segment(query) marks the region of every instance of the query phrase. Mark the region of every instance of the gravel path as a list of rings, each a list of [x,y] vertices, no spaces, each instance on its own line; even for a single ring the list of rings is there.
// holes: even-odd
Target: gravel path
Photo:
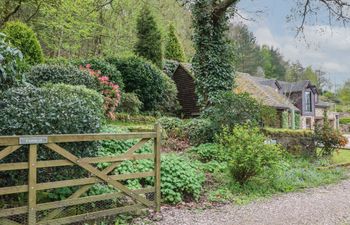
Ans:
[[[316,188],[308,189],[303,192],[284,194],[266,200],[254,202],[250,204],[242,206],[232,205],[227,205],[215,208],[202,210],[175,209],[175,208],[166,209],[162,211],[163,219],[156,224],[176,225],[190,225],[199,224],[203,225],[208,224],[212,225],[217,224],[223,225],[227,224],[234,225],[268,225],[283,225],[296,224],[300,225],[304,224],[313,225],[317,225],[350,224],[350,180],[345,180],[337,184]]]

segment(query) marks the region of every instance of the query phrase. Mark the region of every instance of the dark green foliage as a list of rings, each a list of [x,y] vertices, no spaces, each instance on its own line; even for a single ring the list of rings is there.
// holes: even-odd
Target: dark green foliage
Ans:
[[[204,143],[206,144],[202,144],[196,147],[191,148],[190,151],[191,152],[196,154],[201,162],[206,162],[213,161],[221,162],[225,160],[225,158],[222,150],[222,146],[219,145],[214,143]]]
[[[232,58],[230,46],[225,38],[225,32],[227,29],[228,17],[225,15],[213,15],[213,5],[216,5],[210,0],[198,0],[194,2],[192,8],[194,35],[193,39],[196,52],[192,62],[195,78],[196,76],[196,89],[200,102],[202,106],[208,106],[219,91],[232,91],[234,80],[234,72],[232,62]]]
[[[19,63],[23,60],[23,56],[21,52],[21,51],[16,48],[11,47],[9,43],[5,41],[6,36],[4,34],[0,33],[0,92],[5,90],[15,85],[20,72]]]
[[[109,77],[109,80],[116,84],[118,84],[121,89],[123,89],[124,85],[121,73],[114,66],[103,59],[99,58],[93,58],[89,59],[81,59],[69,61],[72,63],[77,66],[81,66],[86,67],[87,64],[90,64],[90,68],[93,70],[97,71],[101,71],[102,76],[106,76]]]
[[[249,127],[244,125],[242,126],[236,126],[232,129],[224,129],[223,133],[219,137],[219,142],[223,145],[226,159],[228,163],[228,168],[233,179],[241,184],[241,185],[245,183],[253,177],[258,175],[277,164],[281,158],[281,149],[276,145],[265,144],[266,137],[261,133],[259,128]]]
[[[61,84],[56,84],[38,88],[31,85],[9,89],[0,96],[1,101],[0,112],[0,135],[25,135],[68,134],[91,133],[98,133],[100,129],[103,117],[103,110],[102,112],[103,101],[102,96],[95,91],[81,86],[73,86]],[[58,179],[73,179],[82,175],[85,172],[76,167],[66,169],[57,168],[52,168],[49,170],[41,170],[42,175],[38,177],[39,182],[47,182],[53,178]],[[63,143],[61,146],[67,149],[72,153],[79,157],[89,157],[94,155],[96,150],[96,144],[89,142],[77,143]],[[0,179],[0,185],[3,186],[1,181],[5,181],[7,185],[13,185],[24,184],[27,179],[26,173],[21,170],[7,173],[4,179]],[[4,158],[4,162],[23,162],[27,161],[28,151],[28,146],[24,146],[15,153]],[[40,144],[38,155],[40,160],[59,159],[61,158]]]
[[[21,22],[17,21],[7,22],[4,27],[3,31],[6,35],[8,40],[17,48],[23,53],[25,62],[31,65],[42,63],[44,60],[44,56],[39,42],[33,30],[25,24]]]
[[[212,102],[212,106],[205,111],[204,116],[212,121],[213,130],[216,132],[220,132],[222,126],[227,126],[231,129],[234,125],[249,123],[259,123],[261,120],[261,108],[259,103],[254,99],[245,93],[241,94],[236,94],[232,92],[222,92],[215,97]]]
[[[175,83],[166,75],[160,70],[156,67],[147,61],[135,56],[121,59],[119,58],[109,58],[108,60],[111,64],[115,65],[122,75],[125,86],[125,92],[133,92],[136,94],[143,104],[142,109],[144,111],[157,111],[155,110],[171,111],[177,107],[178,103],[176,99],[177,91]]]
[[[185,134],[189,139],[190,143],[193,145],[197,145],[213,141],[213,139],[215,134],[213,130],[212,123],[210,120],[206,119],[193,119],[183,125],[183,129]]]
[[[95,91],[87,89],[82,86],[73,86],[60,84],[50,85],[39,88],[29,85],[25,87],[13,88],[4,92],[1,97],[4,106],[0,109],[0,134],[5,135],[25,135],[48,134],[87,133],[93,133],[99,131],[101,124],[101,119],[103,118],[102,109],[103,101],[102,96]]]
[[[148,6],[146,4],[141,11],[139,16],[137,20],[137,36],[138,40],[135,47],[135,52],[140,56],[151,61],[161,69],[163,64],[162,62],[163,58],[162,39],[160,31],[156,22]]]
[[[165,58],[168,59],[175,60],[181,62],[185,61],[185,56],[183,48],[176,34],[175,28],[172,23],[169,27],[168,34],[166,42],[165,51]]]
[[[134,93],[123,93],[121,99],[121,101],[117,109],[118,112],[122,112],[130,114],[137,114],[139,113],[142,106],[142,102],[139,100],[138,96]]]
[[[39,87],[47,83],[63,83],[73,85],[84,85],[89,88],[97,90],[99,85],[97,79],[89,74],[88,72],[79,70],[77,67],[70,65],[50,65],[43,64],[37,65],[32,67],[25,75],[26,81],[38,87]]]

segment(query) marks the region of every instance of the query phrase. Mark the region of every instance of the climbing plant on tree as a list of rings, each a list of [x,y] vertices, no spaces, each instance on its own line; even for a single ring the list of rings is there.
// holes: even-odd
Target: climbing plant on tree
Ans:
[[[155,64],[160,68],[162,68],[163,53],[162,48],[162,40],[160,31],[156,22],[148,6],[146,4],[140,13],[139,17],[137,21],[137,36],[138,40],[135,47],[135,52],[140,56],[145,58],[149,60]]]
[[[228,20],[227,9],[235,4],[238,0],[223,1],[215,0],[196,0],[192,5],[193,22],[194,32],[194,43],[196,52],[193,61],[193,67],[197,82],[196,86],[200,104],[204,107],[210,105],[211,100],[219,91],[229,91],[233,89],[234,75],[234,70],[232,64],[230,46],[226,40],[225,36],[225,32],[227,29]]]
[[[169,27],[168,35],[165,50],[165,57],[166,59],[170,59],[182,62],[185,61],[185,57],[183,48],[176,34],[175,28],[173,24],[172,23]]]

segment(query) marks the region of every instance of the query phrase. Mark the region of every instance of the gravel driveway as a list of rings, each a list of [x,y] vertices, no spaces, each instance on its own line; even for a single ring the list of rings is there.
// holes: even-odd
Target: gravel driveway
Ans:
[[[304,192],[283,194],[266,200],[254,202],[250,204],[242,206],[232,205],[227,205],[211,209],[199,210],[180,209],[172,208],[164,209],[162,213],[163,219],[156,224],[177,225],[209,224],[212,225],[216,224],[245,225],[257,224],[280,225],[299,224],[317,225],[350,224],[350,180],[348,179],[337,184],[305,190]]]

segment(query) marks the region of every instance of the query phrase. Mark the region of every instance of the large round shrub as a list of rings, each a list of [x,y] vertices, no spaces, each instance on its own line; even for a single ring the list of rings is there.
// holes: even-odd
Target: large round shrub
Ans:
[[[98,90],[98,81],[96,77],[92,76],[86,71],[82,71],[74,66],[70,65],[53,65],[41,64],[32,67],[30,71],[25,74],[26,81],[34,85],[35,86],[39,87],[47,83],[54,83],[52,84],[61,83],[73,85],[84,85],[91,89]]]
[[[17,21],[13,21],[11,22],[7,22],[4,27],[3,31],[7,36],[8,40],[17,48],[23,53],[25,61],[29,64],[33,65],[41,63],[44,61],[44,57],[42,49],[34,31],[24,23]]]
[[[119,85],[119,87],[123,89],[124,87],[123,79],[121,74],[116,67],[109,63],[103,59],[96,58],[93,58],[89,59],[82,59],[72,60],[71,63],[77,66],[81,66],[86,67],[89,63],[90,67],[89,68],[96,71],[100,71],[102,76],[106,76],[108,77],[110,81]]]
[[[103,116],[102,106],[103,102],[102,96],[94,90],[88,89],[83,86],[73,86],[61,84],[52,84],[41,88],[35,87],[31,85],[16,88],[12,88],[2,93],[0,107],[0,135],[30,135],[63,134],[95,133],[99,132]],[[78,168],[67,167],[69,168],[50,168],[50,170],[41,171],[42,175],[38,176],[39,182],[47,182],[53,179],[73,179],[76,177],[81,177],[84,171]],[[89,157],[96,154],[96,144],[89,142],[63,143],[60,145],[78,157]],[[0,185],[17,185],[26,183],[26,171],[14,171],[4,175],[5,179],[0,179]],[[14,153],[4,158],[4,162],[24,162],[28,160],[28,145],[22,147]],[[38,154],[39,160],[60,159],[57,155],[40,144]]]
[[[109,58],[107,61],[116,66],[117,69],[121,72],[125,86],[125,92],[133,92],[138,95],[139,98],[143,104],[143,110],[148,111],[162,110],[166,111],[167,110],[171,111],[173,107],[176,108],[177,102],[176,97],[177,91],[175,83],[168,77],[159,69],[151,63],[141,58],[134,56],[127,58]]]

